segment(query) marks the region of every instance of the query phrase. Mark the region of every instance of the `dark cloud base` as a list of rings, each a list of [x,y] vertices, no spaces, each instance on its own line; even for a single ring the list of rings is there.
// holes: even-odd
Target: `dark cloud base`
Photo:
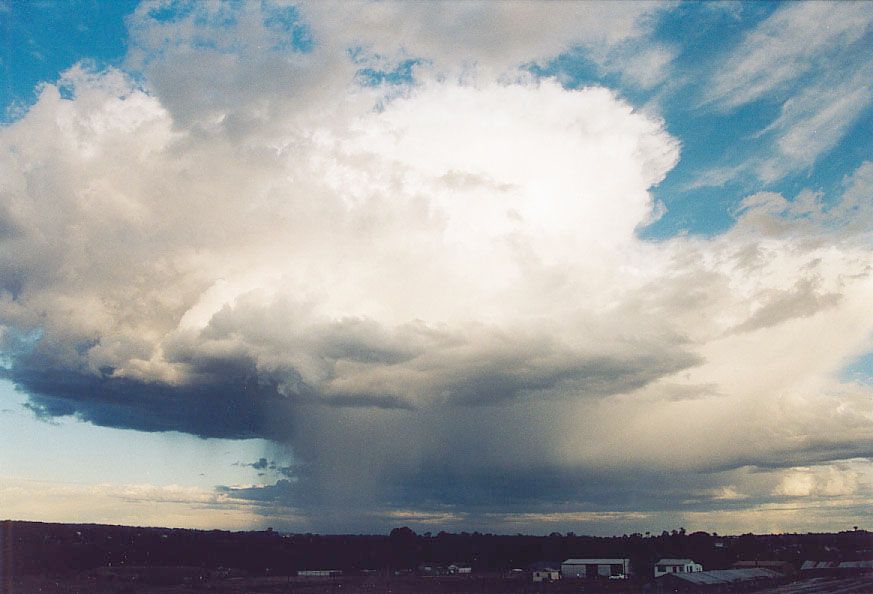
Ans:
[[[286,438],[291,418],[285,397],[278,393],[275,385],[262,383],[252,378],[223,378],[221,382],[190,386],[172,386],[156,383],[145,383],[123,378],[110,378],[58,370],[25,370],[14,368],[3,371],[0,376],[11,381],[30,397],[29,407],[40,417],[48,418],[74,415],[79,419],[101,426],[150,432],[179,431],[205,438],[222,438],[243,439],[259,437],[278,439]]]

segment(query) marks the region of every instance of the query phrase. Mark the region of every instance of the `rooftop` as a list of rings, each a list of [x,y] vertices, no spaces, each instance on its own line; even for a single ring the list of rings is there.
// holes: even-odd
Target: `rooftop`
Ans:
[[[704,585],[727,584],[762,579],[782,578],[781,574],[772,570],[763,568],[749,568],[745,569],[716,570],[691,573],[671,573],[657,579],[662,579],[669,578],[678,579],[695,584]]]

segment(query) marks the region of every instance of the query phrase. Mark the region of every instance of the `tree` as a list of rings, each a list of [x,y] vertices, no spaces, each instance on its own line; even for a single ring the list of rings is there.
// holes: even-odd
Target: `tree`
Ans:
[[[392,566],[405,568],[414,567],[416,560],[418,549],[417,542],[418,538],[415,532],[407,527],[393,528],[389,534]]]
[[[392,541],[397,540],[404,540],[413,539],[417,536],[415,532],[408,527],[404,526],[404,527],[393,528],[389,534],[389,537]]]

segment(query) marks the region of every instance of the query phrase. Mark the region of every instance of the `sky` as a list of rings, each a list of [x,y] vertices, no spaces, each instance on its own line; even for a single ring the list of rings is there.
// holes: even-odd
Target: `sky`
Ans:
[[[873,138],[873,11],[870,3],[598,2],[5,2],[0,5],[0,515],[13,519],[298,532],[385,533],[392,528],[544,534],[555,531],[607,535],[679,528],[727,533],[873,529]]]

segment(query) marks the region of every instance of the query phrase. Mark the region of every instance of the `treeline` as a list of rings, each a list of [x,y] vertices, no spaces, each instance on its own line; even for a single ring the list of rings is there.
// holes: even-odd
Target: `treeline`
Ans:
[[[408,528],[394,528],[389,535],[326,535],[304,534],[284,535],[273,531],[239,532],[22,522],[3,522],[3,550],[11,556],[15,574],[63,575],[109,566],[190,566],[239,569],[254,575],[290,575],[301,569],[340,569],[348,572],[369,569],[389,571],[414,568],[425,562],[443,563],[462,562],[471,564],[475,571],[505,571],[543,561],[559,562],[572,557],[628,557],[638,575],[649,575],[651,564],[661,557],[693,558],[707,569],[727,568],[737,560],[781,560],[799,564],[806,559],[846,560],[873,557],[873,533],[861,529],[832,534],[801,534],[721,536],[704,532],[685,533],[684,528],[655,534],[635,534],[611,537],[597,537],[555,533],[547,536],[481,534],[477,532],[417,534]]]

